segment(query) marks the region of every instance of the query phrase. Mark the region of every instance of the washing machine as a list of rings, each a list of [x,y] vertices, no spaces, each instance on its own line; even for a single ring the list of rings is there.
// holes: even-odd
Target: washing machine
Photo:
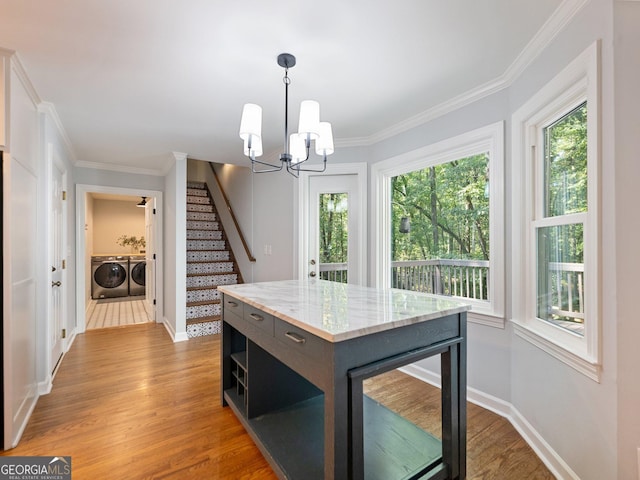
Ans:
[[[128,274],[128,258],[124,256],[93,256],[91,262],[91,272],[92,276],[91,291],[91,295],[92,299],[98,299],[120,297],[125,297],[129,295]]]
[[[129,256],[129,295],[133,296],[140,295],[145,295],[146,291],[145,285],[146,271],[146,259],[144,255],[137,256]]]

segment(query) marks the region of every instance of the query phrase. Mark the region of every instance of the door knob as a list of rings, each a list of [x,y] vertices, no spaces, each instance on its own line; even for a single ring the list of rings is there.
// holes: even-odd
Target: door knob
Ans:
[[[52,282],[52,287],[59,286],[61,286],[61,281],[55,281],[57,282]]]
[[[310,277],[314,277],[316,276],[316,272],[315,271],[311,271],[309,274]]]

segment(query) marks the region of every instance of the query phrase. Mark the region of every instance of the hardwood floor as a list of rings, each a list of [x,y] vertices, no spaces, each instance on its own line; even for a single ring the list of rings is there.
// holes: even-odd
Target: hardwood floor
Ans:
[[[74,480],[111,478],[126,479],[275,479],[273,472],[229,408],[221,408],[219,398],[219,336],[200,337],[176,344],[172,343],[163,326],[154,323],[124,327],[95,330],[78,336],[65,358],[55,379],[53,391],[40,399],[18,447],[2,455],[71,455]],[[469,403],[468,479],[550,479],[554,478],[506,420]],[[439,436],[439,390],[400,372],[391,372],[367,384],[369,394]]]

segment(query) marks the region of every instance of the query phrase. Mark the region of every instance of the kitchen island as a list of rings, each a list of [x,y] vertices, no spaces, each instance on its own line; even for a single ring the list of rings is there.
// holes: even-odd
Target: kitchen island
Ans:
[[[376,289],[320,280],[302,280],[219,286],[223,296],[223,318],[221,360],[221,401],[232,408],[280,479],[391,479],[398,478],[464,479],[466,475],[466,319],[467,305],[452,299],[397,289]],[[433,355],[440,355],[442,379],[442,442],[363,394],[363,380]]]

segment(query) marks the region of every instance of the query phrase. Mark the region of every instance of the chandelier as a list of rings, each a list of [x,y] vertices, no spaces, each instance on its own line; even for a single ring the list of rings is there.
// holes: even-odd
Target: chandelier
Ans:
[[[283,79],[285,87],[284,144],[284,152],[280,154],[280,164],[273,164],[257,160],[262,154],[262,108],[258,105],[249,103],[244,105],[242,115],[239,134],[244,141],[244,153],[251,161],[253,173],[262,173],[279,171],[286,167],[287,172],[298,178],[300,172],[325,172],[327,157],[334,152],[331,124],[327,122],[319,122],[319,102],[311,100],[301,101],[298,132],[289,135],[288,116],[288,89],[291,81],[288,75],[288,69],[296,65],[296,57],[287,53],[281,53],[277,59],[278,64],[286,70]],[[303,164],[309,159],[312,141],[315,141],[315,153],[323,158],[322,168],[313,169],[309,168],[303,168]],[[261,165],[265,168],[256,169],[256,165]]]

